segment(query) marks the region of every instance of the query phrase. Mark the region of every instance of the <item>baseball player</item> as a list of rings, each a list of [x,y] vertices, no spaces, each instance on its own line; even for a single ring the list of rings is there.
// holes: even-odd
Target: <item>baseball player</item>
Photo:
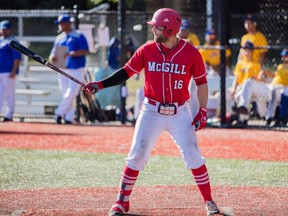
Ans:
[[[200,46],[200,42],[197,36],[197,35],[192,32],[191,33],[190,24],[189,20],[183,19],[182,19],[179,35],[179,37],[185,40],[189,43],[190,43],[195,46]]]
[[[73,30],[72,27],[71,19],[69,15],[64,14],[59,16],[57,20],[54,22],[58,24],[60,34],[56,38],[53,48],[49,57],[50,61],[55,64],[59,60],[59,56],[57,56],[57,47],[67,47],[67,52],[63,54],[66,59],[66,65],[65,72],[77,79],[83,82],[85,77],[86,72],[85,65],[85,55],[89,53],[89,50],[87,40],[81,32],[77,30]],[[63,76],[59,75],[59,83],[62,95],[62,100],[55,111],[55,119],[57,124],[61,124],[63,117],[65,124],[72,124],[74,120],[74,115],[75,111],[73,102],[79,92],[80,88],[78,84],[71,80]]]
[[[13,120],[13,115],[15,107],[15,96],[16,76],[19,72],[19,67],[21,58],[21,54],[17,51],[10,47],[9,44],[10,40],[15,39],[12,35],[12,23],[8,20],[4,20],[0,22],[0,61],[0,114],[1,112],[5,95],[6,97],[7,105],[8,109],[4,117],[3,121],[5,122]]]
[[[204,205],[208,215],[220,212],[212,198],[209,178],[204,158],[201,153],[197,143],[196,132],[206,126],[207,105],[208,91],[205,67],[199,51],[190,44],[176,36],[179,31],[181,23],[181,17],[175,10],[168,8],[163,8],[156,11],[148,24],[152,26],[152,32],[154,36],[154,41],[149,41],[140,47],[126,64],[109,77],[103,80],[86,84],[82,89],[89,93],[94,93],[104,88],[122,83],[134,75],[139,73],[144,69],[145,78],[144,91],[145,96],[141,110],[136,122],[134,135],[131,148],[126,160],[126,164],[121,178],[117,200],[109,211],[109,216],[118,215],[122,215],[129,210],[129,198],[137,179],[139,172],[144,169],[151,151],[155,143],[163,131],[168,131],[179,149],[187,169],[191,170],[197,185],[204,199]],[[188,86],[191,78],[195,79],[197,86],[197,93],[200,107],[196,116],[192,119],[189,103],[189,93]]]
[[[257,24],[256,17],[252,15],[249,14],[245,17],[244,22],[244,27],[247,32],[247,33],[242,36],[241,41],[241,47],[245,47],[244,46],[247,41],[249,41],[254,44],[255,47],[267,46],[268,44],[267,39],[263,33],[258,30],[257,29]],[[255,49],[253,53],[253,60],[258,62],[262,65],[264,61],[266,52],[267,52],[267,49]],[[242,48],[239,53],[239,60],[243,59],[244,55]]]
[[[236,82],[241,83],[241,88],[235,97],[238,106],[232,109],[239,114],[249,115],[249,110],[248,108],[252,100],[256,100],[257,108],[259,114],[261,118],[265,118],[267,111],[267,102],[271,99],[271,95],[268,83],[265,83],[263,71],[261,70],[261,66],[259,62],[253,60],[254,45],[250,42],[246,42],[244,47],[246,58],[245,62],[242,59],[241,64],[236,65],[235,72],[236,77]],[[235,91],[235,85],[234,88]]]
[[[253,60],[254,44],[248,41],[243,45],[245,46],[241,49],[243,49],[244,57],[241,61],[238,61],[236,65],[234,70],[234,74],[236,78],[235,81],[232,86],[232,92],[233,96],[237,94],[237,92],[240,92],[240,90],[244,81],[250,78],[257,79],[259,73],[261,69],[261,66],[259,62]]]
[[[288,49],[283,49],[281,53],[282,59],[282,63],[278,65],[275,75],[271,83],[272,98],[269,102],[268,104],[267,125],[270,125],[273,119],[277,105],[281,104],[280,105],[279,115],[280,115],[275,124],[276,125],[286,124],[288,115],[287,111],[288,103]]]
[[[206,67],[207,72],[211,74],[212,75],[220,75],[220,49],[214,49],[200,48],[199,51],[202,57]],[[214,29],[207,29],[205,33],[205,41],[206,41],[203,47],[216,46],[220,46],[220,41],[218,40],[215,32]],[[229,75],[229,74],[230,68],[229,70],[230,64],[231,50],[226,48],[225,52],[226,58],[226,67],[227,75]]]

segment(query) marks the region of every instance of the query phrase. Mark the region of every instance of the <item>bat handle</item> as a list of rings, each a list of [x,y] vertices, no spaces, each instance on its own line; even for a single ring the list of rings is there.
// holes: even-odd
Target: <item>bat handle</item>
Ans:
[[[198,120],[195,124],[195,129],[197,130],[200,126],[200,121]]]

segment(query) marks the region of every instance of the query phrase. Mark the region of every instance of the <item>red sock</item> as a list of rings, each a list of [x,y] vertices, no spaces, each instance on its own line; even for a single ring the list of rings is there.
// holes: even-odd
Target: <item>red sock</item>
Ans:
[[[123,202],[125,206],[125,211],[128,211],[129,209],[129,197],[132,192],[133,187],[136,182],[139,172],[138,170],[133,170],[126,165],[122,174],[122,176],[120,180],[119,191],[117,201],[118,199],[117,203],[119,203]]]
[[[212,200],[211,191],[210,182],[208,172],[205,164],[200,167],[196,169],[191,169],[192,173],[194,177],[194,179],[202,195],[205,202],[209,200]]]

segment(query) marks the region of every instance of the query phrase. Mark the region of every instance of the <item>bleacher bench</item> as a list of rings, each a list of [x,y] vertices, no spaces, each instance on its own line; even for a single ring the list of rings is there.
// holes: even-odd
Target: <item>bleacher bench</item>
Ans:
[[[23,95],[27,96],[27,104],[31,104],[32,100],[32,96],[47,96],[51,94],[51,91],[47,90],[30,89],[16,89],[15,93],[17,94],[15,95]]]
[[[39,78],[33,77],[19,77],[18,80],[19,82],[26,83],[43,83],[56,84],[54,83],[58,84],[57,80],[48,80],[44,79],[44,80]]]
[[[37,96],[46,96],[52,93],[48,90],[44,90],[28,89],[16,89],[16,94],[29,95],[34,96],[32,95]]]

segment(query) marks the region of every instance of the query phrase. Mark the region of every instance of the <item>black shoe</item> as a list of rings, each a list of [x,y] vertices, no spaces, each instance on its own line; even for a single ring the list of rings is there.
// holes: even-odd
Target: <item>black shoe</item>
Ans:
[[[14,120],[6,117],[3,117],[5,118],[1,121],[4,122],[10,122]]]
[[[55,120],[56,122],[56,124],[62,124],[62,117],[60,116],[56,116]]]
[[[237,114],[231,114],[229,121],[228,122],[229,127],[230,126],[234,123],[239,120],[239,115]]]
[[[248,127],[248,122],[246,121],[237,121],[235,124],[231,125],[231,127],[236,128],[243,128],[243,129]]]
[[[249,114],[249,110],[244,106],[239,106],[241,107],[233,107],[232,110],[237,113],[239,114],[243,114],[248,115]]]
[[[270,126],[273,120],[273,118],[268,118],[266,121],[266,126]]]
[[[73,124],[73,122],[71,121],[65,120],[65,124]]]
[[[283,127],[287,126],[287,121],[283,119],[278,120],[280,119],[276,120],[275,125],[274,123],[273,127]]]

